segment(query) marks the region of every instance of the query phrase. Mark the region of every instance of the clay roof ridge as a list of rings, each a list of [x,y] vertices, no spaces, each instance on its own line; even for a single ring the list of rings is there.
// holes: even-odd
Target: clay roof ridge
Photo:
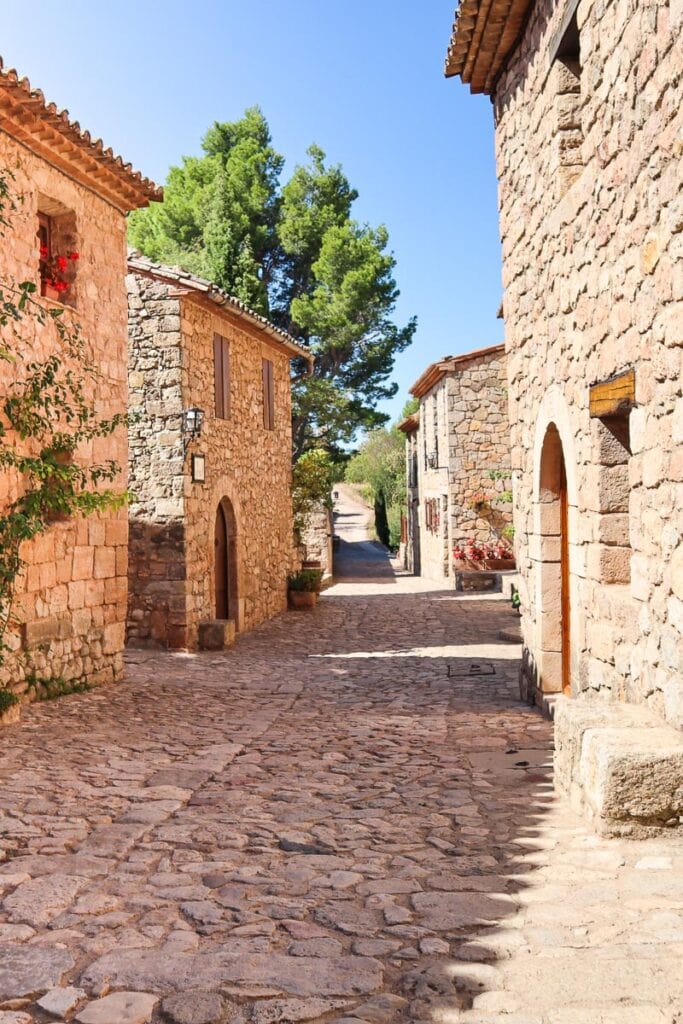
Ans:
[[[131,188],[144,195],[146,201],[161,201],[163,197],[163,189],[126,162],[109,147],[106,148],[101,138],[94,139],[89,131],[81,128],[79,122],[70,119],[68,110],[58,108],[55,103],[46,101],[43,91],[32,87],[27,76],[20,77],[15,68],[5,68],[3,60],[0,56],[0,87],[16,90],[22,97],[21,101],[31,108],[35,114],[72,142],[88,152],[99,163],[108,167]]]
[[[309,349],[297,341],[283,329],[274,324],[264,316],[254,311],[242,301],[208,280],[193,274],[179,266],[172,266],[156,262],[133,249],[128,249],[128,264],[129,270],[169,281],[205,295],[217,305],[231,308],[238,314],[255,323],[272,336],[274,336],[296,354],[312,362],[313,356]]]
[[[504,343],[503,343],[474,350],[454,356],[447,356],[429,365],[418,378],[409,390],[414,397],[421,397],[425,394],[448,373],[456,370],[460,367],[479,358],[484,358],[499,352],[503,353],[505,349]]]

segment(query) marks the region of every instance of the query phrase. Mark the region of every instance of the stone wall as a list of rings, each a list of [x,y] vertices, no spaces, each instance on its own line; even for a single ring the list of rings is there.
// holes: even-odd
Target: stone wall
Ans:
[[[512,519],[511,503],[500,498],[510,486],[510,444],[507,402],[507,374],[505,353],[496,349],[492,354],[478,357],[447,377],[446,384],[449,429],[450,523],[451,546],[472,539],[484,542],[499,539]],[[490,472],[507,474],[495,480],[490,477]],[[486,499],[482,505],[476,500],[482,496]]]
[[[18,583],[15,610],[17,625],[7,638],[12,651],[0,673],[0,685],[10,685],[17,693],[25,693],[27,672],[45,680],[61,677],[69,681],[107,682],[121,676],[126,607],[127,513],[123,510],[55,523],[49,531],[23,547],[21,554],[28,566]],[[0,131],[0,167],[11,168],[16,178],[11,184],[15,196],[22,196],[2,237],[3,277],[39,282],[37,229],[39,211],[63,211],[71,226],[68,246],[81,254],[63,310],[64,321],[80,323],[87,353],[100,371],[92,394],[100,417],[125,412],[127,399],[126,367],[125,220],[123,213]],[[126,487],[127,441],[125,427],[109,437],[95,439],[75,455],[85,463],[115,460],[123,468],[113,486],[122,490]],[[47,326],[38,326],[33,319],[23,324],[18,345],[24,358],[42,360],[59,349],[56,333]],[[0,362],[0,387],[2,392],[21,371],[21,360],[14,365]],[[3,477],[2,501],[15,499],[18,483]],[[60,305],[39,297],[35,300],[48,308]]]
[[[129,275],[131,356],[129,372],[133,401],[142,414],[131,440],[131,481],[137,497],[131,508],[131,533],[129,641],[192,648],[197,646],[199,622],[215,618],[214,528],[219,504],[224,501],[234,522],[236,598],[232,612],[238,630],[247,630],[286,607],[286,579],[294,563],[291,497],[291,425],[289,355],[238,316],[192,292],[180,297],[169,283],[138,274]],[[230,347],[231,408],[228,420],[215,415],[213,333],[226,337]],[[266,430],[263,418],[262,361],[266,357],[274,366],[275,430]],[[199,406],[206,413],[200,438],[189,441],[185,455],[181,430],[181,409]],[[205,483],[191,481],[191,454],[205,455]]]
[[[564,9],[546,0],[535,4],[523,36],[498,83],[495,96],[496,141],[500,194],[512,450],[516,494],[515,517],[525,644],[524,689],[531,697],[562,690],[565,657],[572,691],[647,705],[655,714],[683,727],[683,297],[682,50],[683,8],[681,4],[583,1],[578,6],[581,72],[578,81],[561,61],[549,59],[549,46]],[[635,409],[616,424],[589,415],[589,386],[635,367]],[[558,504],[563,459],[568,499],[569,609],[564,638],[561,633]]]
[[[419,473],[419,429],[415,428],[406,431],[406,541],[402,543],[399,556],[405,569],[416,575],[421,575],[420,530]]]
[[[304,560],[319,561],[324,575],[328,577],[333,575],[333,541],[334,527],[332,511],[323,507],[313,512],[303,533],[302,554]]]
[[[507,388],[505,355],[501,348],[494,348],[489,354],[455,359],[451,368],[420,398],[419,427],[412,442],[417,454],[419,507],[419,561],[421,574],[430,578],[453,580],[453,546],[466,540],[495,541],[512,520],[511,505],[499,498],[510,484],[509,478],[491,480],[490,471],[505,473],[509,471],[509,431],[507,417]],[[416,561],[414,540],[411,561]]]
[[[182,304],[182,332],[184,348],[183,385],[185,404],[203,406],[208,414],[204,433],[192,449],[206,453],[206,485],[186,483],[186,544],[189,584],[188,603],[188,641],[193,647],[199,620],[214,618],[213,536],[216,510],[222,498],[230,500],[237,524],[237,563],[239,606],[236,627],[247,630],[287,607],[286,580],[294,562],[291,486],[291,403],[289,354],[260,339],[257,331],[247,330],[239,319],[204,308],[187,299]],[[231,347],[232,409],[231,420],[216,420],[212,413],[213,389],[213,332],[227,337]],[[263,425],[262,358],[273,360],[276,428],[268,431]]]
[[[180,298],[170,293],[168,284],[130,273],[127,277],[129,313],[129,400],[132,419],[129,430],[129,486],[134,496],[130,506],[128,636],[129,642],[150,641],[172,647],[183,647],[187,644],[185,543],[184,528],[185,492],[185,459],[181,426],[183,404],[182,383],[182,354],[180,323]]]

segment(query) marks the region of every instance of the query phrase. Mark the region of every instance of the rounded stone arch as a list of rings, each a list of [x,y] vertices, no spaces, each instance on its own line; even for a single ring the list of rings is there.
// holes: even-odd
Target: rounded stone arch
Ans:
[[[580,621],[576,571],[577,466],[570,413],[563,394],[557,387],[552,387],[545,395],[537,418],[534,449],[533,512],[535,563],[535,658],[538,668],[538,686],[543,694],[576,692]]]

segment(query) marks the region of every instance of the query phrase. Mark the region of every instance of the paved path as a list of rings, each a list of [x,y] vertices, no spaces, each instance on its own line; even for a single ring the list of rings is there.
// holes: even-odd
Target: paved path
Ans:
[[[75,984],[90,1001],[82,1024],[142,1024],[151,1018],[185,1024],[318,1021],[468,1024],[673,1024],[683,1003],[683,870],[676,840],[633,843],[595,839],[551,793],[549,761],[551,732],[547,721],[515,701],[516,649],[495,639],[511,613],[503,601],[463,598],[394,572],[383,550],[354,534],[340,515],[342,577],[312,613],[288,613],[241,638],[230,653],[190,656],[133,652],[126,683],[28,709],[20,725],[3,730],[0,760],[0,843],[9,858],[0,868],[0,1011],[0,1024],[55,1020],[34,1001],[50,988],[46,1005],[76,1004]]]

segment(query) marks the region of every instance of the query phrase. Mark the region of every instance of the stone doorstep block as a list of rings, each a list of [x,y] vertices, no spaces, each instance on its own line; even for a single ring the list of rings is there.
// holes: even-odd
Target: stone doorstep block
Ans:
[[[568,796],[575,810],[588,816],[598,832],[607,835],[643,836],[655,833],[683,814],[683,734],[664,724],[644,707],[560,697],[555,704],[555,776],[557,789]]]
[[[235,638],[235,625],[234,620],[208,620],[199,623],[199,632],[198,645],[200,650],[222,650],[233,645]]]
[[[456,591],[467,592],[499,592],[501,589],[501,578],[500,573],[496,572],[472,571],[457,571],[455,574],[455,587]]]
[[[661,828],[672,822],[680,823],[683,816],[683,737],[670,727],[664,726],[657,728],[613,729],[606,728],[587,731],[584,736],[580,766],[580,778],[589,811],[593,812],[601,831],[611,834],[628,834]]]

